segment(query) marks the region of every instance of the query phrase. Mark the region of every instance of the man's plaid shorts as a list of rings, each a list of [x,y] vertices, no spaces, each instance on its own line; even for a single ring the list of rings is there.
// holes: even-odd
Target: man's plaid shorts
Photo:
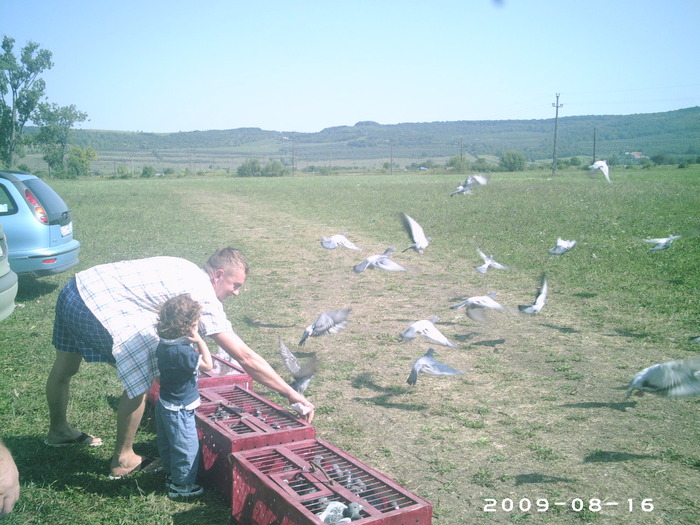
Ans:
[[[84,359],[89,362],[101,362],[116,363],[112,354],[113,340],[109,333],[85,304],[76,286],[74,276],[67,284],[60,293],[57,301],[54,328],[52,342],[56,349],[60,351],[74,353],[81,353]]]

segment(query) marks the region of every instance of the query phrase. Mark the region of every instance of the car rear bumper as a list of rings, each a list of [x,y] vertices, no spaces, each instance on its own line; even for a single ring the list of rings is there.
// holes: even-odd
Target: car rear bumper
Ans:
[[[15,307],[15,298],[17,294],[18,286],[18,281],[17,274],[13,271],[11,271],[0,278],[0,320],[2,320],[9,316],[13,311]]]
[[[9,259],[12,270],[19,274],[30,274],[36,277],[48,276],[66,271],[79,263],[80,242],[75,239],[70,242],[50,249],[38,250],[34,250],[26,252],[16,252],[11,250],[9,254]]]

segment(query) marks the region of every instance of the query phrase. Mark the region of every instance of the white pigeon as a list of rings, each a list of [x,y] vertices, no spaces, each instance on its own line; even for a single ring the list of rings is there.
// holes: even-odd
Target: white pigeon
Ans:
[[[411,324],[401,335],[402,338],[411,340],[420,335],[432,342],[445,346],[456,348],[456,345],[452,343],[435,327],[434,323],[440,319],[436,316],[434,316],[430,319],[418,320]]]
[[[383,254],[369,256],[366,260],[359,264],[354,266],[353,269],[356,273],[361,273],[366,269],[372,269],[376,268],[388,271],[407,271],[404,267],[395,262],[391,258],[391,254],[396,250],[392,247],[388,247]]]
[[[426,353],[426,354],[416,360],[413,365],[407,380],[408,385],[415,385],[418,379],[419,374],[423,373],[428,375],[437,376],[442,376],[461,375],[463,372],[438,361],[433,357],[435,354],[435,350],[431,348]]]
[[[576,240],[563,240],[562,238],[558,238],[555,247],[547,251],[551,254],[560,255],[567,252],[573,248],[576,243]]]
[[[341,246],[351,250],[362,251],[361,248],[357,247],[355,244],[348,240],[345,234],[338,234],[328,237],[326,236],[322,237],[321,245],[325,248],[331,250]]]
[[[486,185],[488,180],[487,177],[482,174],[473,174],[475,175],[471,175],[466,179],[466,183],[468,186],[481,185]]]
[[[684,360],[667,362],[653,365],[637,373],[628,385],[626,397],[628,397],[637,389],[640,396],[645,392],[655,393],[668,397],[676,397],[700,395],[700,356]]]
[[[482,265],[475,267],[478,272],[482,274],[486,274],[489,267],[499,269],[506,270],[509,268],[495,261],[492,256],[487,256],[477,247],[477,252],[484,262]]]
[[[315,321],[306,328],[298,345],[302,347],[309,336],[315,337],[329,334],[334,334],[340,331],[347,326],[347,320],[351,309],[345,309],[326,311],[320,314],[317,320]]]
[[[412,240],[413,244],[403,250],[404,252],[410,249],[413,249],[420,254],[423,254],[425,248],[428,246],[432,239],[425,236],[423,228],[412,218],[403,212],[402,217],[403,224]]]
[[[544,276],[543,274],[541,284],[537,292],[535,299],[533,303],[529,305],[519,305],[518,308],[521,313],[531,315],[538,314],[542,309],[546,302],[548,290],[547,282],[545,274]]]
[[[297,358],[279,337],[279,354],[287,371],[291,374],[294,380],[289,384],[295,391],[302,393],[307,389],[317,370],[317,362],[316,358],[312,358],[302,365]]]
[[[671,244],[676,240],[682,237],[681,235],[672,235],[666,238],[657,238],[641,239],[645,242],[654,244],[655,245],[648,250],[653,251],[664,250],[670,247]]]
[[[508,311],[506,308],[495,300],[496,292],[491,292],[484,296],[477,296],[471,297],[455,305],[451,306],[452,309],[458,309],[466,306],[466,315],[473,320],[481,323],[487,321],[486,312],[489,310],[497,310]]]
[[[600,170],[603,174],[606,180],[610,183],[609,172],[609,168],[605,160],[601,160],[593,163],[589,168],[591,175],[595,174],[596,170]]]

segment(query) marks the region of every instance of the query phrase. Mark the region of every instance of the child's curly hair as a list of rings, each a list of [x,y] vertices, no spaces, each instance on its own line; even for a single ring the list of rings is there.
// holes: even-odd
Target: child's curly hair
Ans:
[[[160,307],[156,329],[159,336],[164,339],[177,339],[191,334],[191,328],[198,320],[202,310],[201,306],[197,301],[193,300],[189,294],[185,293],[171,298],[164,302]]]

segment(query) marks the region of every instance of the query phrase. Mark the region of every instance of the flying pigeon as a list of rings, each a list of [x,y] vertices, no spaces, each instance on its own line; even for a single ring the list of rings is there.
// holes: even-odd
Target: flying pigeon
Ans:
[[[492,256],[487,256],[477,247],[477,251],[480,257],[483,259],[484,263],[480,266],[475,267],[478,272],[482,274],[486,274],[489,267],[505,270],[509,268],[495,261]]]
[[[309,336],[321,336],[327,334],[335,334],[347,326],[347,319],[351,309],[345,309],[335,310],[322,312],[317,320],[307,327],[298,345],[302,347]]]
[[[322,237],[321,245],[325,248],[331,250],[337,248],[338,246],[342,246],[348,249],[358,251],[362,251],[362,250],[346,238],[345,234],[337,234],[330,237]]]
[[[591,175],[595,174],[596,170],[600,170],[603,174],[606,180],[610,183],[609,172],[609,168],[605,160],[601,160],[593,163],[589,168]]]
[[[700,358],[695,357],[680,361],[672,361],[653,365],[637,373],[628,385],[626,397],[629,397],[637,389],[640,396],[645,392],[658,394],[668,397],[675,397],[700,395]]]
[[[546,302],[548,290],[546,277],[543,273],[542,277],[541,284],[537,292],[535,299],[533,303],[529,305],[519,305],[518,308],[521,313],[530,315],[537,314],[541,311]]]
[[[425,236],[423,229],[414,219],[404,213],[402,215],[403,223],[413,242],[414,243],[402,251],[404,252],[410,249],[413,249],[420,254],[423,254],[425,248],[428,246],[432,239]]]
[[[681,235],[672,235],[666,238],[657,238],[641,239],[645,242],[654,244],[655,245],[648,250],[653,251],[664,250],[670,247],[671,244],[676,240],[681,238]]]
[[[466,180],[466,182],[468,186],[479,185],[486,185],[488,180],[487,177],[482,174],[477,174],[473,175],[470,175]]]
[[[468,185],[466,179],[465,182],[459,184],[457,188],[451,193],[450,192],[450,196],[453,196],[459,194],[471,194],[471,186]]]
[[[466,306],[466,315],[471,319],[477,322],[484,322],[487,320],[486,315],[486,311],[490,309],[508,311],[506,308],[495,300],[496,292],[491,292],[484,296],[477,296],[471,297],[455,305],[451,306],[452,309],[458,309]]]
[[[409,326],[401,335],[402,338],[411,340],[416,338],[419,335],[421,335],[430,341],[441,345],[456,348],[456,345],[450,342],[433,324],[439,320],[438,316],[434,316],[430,319],[427,319],[416,321]]]
[[[562,238],[558,238],[555,247],[547,251],[551,254],[560,255],[572,249],[576,242],[575,240],[570,241],[568,240],[563,240]]]
[[[307,389],[317,370],[317,362],[316,358],[312,358],[302,366],[296,357],[284,343],[280,336],[279,341],[279,354],[287,370],[292,376],[294,380],[289,384],[297,392],[302,393]]]
[[[353,268],[356,273],[361,273],[366,269],[371,269],[376,268],[388,271],[406,271],[406,269],[391,259],[391,254],[396,250],[392,247],[388,247],[383,254],[369,256],[366,260],[359,264],[354,266]]]
[[[464,372],[457,370],[450,366],[438,361],[433,357],[435,354],[435,350],[431,348],[426,353],[426,354],[416,360],[413,365],[407,380],[408,385],[415,385],[418,379],[418,375],[422,373],[435,376],[462,375]]]

